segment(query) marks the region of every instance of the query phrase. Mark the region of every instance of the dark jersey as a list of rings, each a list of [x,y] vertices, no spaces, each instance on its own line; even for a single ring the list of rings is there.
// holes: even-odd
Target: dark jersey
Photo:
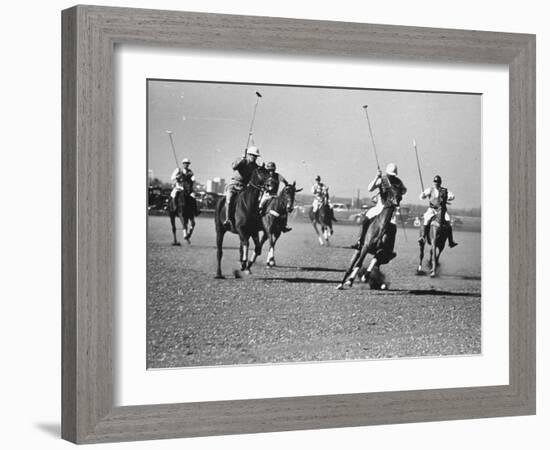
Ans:
[[[397,177],[392,175],[382,176],[380,183],[380,192],[381,200],[385,203],[390,202],[398,206],[407,190],[405,186],[401,180]]]
[[[251,161],[246,158],[239,158],[233,163],[232,167],[234,171],[233,180],[243,184],[248,184],[254,172],[259,166],[253,161]]]
[[[275,172],[274,173],[270,175],[267,179],[265,183],[265,188],[266,192],[272,195],[277,195],[280,185],[281,182],[285,184],[287,184],[286,180],[279,173]]]

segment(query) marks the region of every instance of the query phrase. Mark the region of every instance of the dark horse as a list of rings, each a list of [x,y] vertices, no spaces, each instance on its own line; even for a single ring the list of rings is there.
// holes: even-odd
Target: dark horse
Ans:
[[[424,250],[426,243],[426,238],[431,246],[429,264],[431,277],[436,277],[439,266],[439,260],[441,253],[445,247],[446,242],[450,236],[450,224],[444,219],[447,211],[447,189],[441,189],[440,198],[441,203],[436,215],[431,220],[428,236],[424,239],[419,240],[420,251],[419,264],[417,271],[418,274],[424,274],[422,266],[424,255]]]
[[[317,236],[320,245],[330,245],[329,238],[333,233],[332,223],[334,219],[333,212],[328,202],[323,202],[315,214],[313,211],[313,207],[310,207],[309,212],[309,217]],[[320,231],[318,226],[320,226]]]
[[[365,274],[361,277],[362,281],[368,281],[371,273],[375,268],[378,269],[380,265],[386,264],[396,256],[393,251],[395,242],[396,230],[396,225],[390,222],[398,205],[392,198],[388,198],[384,204],[382,211],[374,218],[367,231],[363,247],[355,252],[349,267],[346,271],[342,280],[336,289],[343,289],[345,285],[351,287],[359,271],[362,267],[364,260],[368,254],[374,255]],[[384,288],[383,283],[380,287]]]
[[[225,233],[228,231],[239,235],[240,241],[240,252],[241,270],[250,273],[250,269],[256,259],[260,255],[262,246],[259,236],[259,232],[263,230],[262,220],[259,211],[259,198],[260,194],[268,175],[267,170],[261,166],[254,172],[248,185],[241,191],[237,195],[235,199],[234,211],[233,228],[229,231],[224,225],[226,202],[225,197],[221,197],[218,201],[215,211],[216,242],[217,250],[217,267],[216,278],[224,278],[221,269],[221,262],[223,254],[223,241]],[[255,246],[254,256],[248,261],[249,244],[250,237],[252,238]]]
[[[184,186],[184,190],[177,192],[175,200],[175,208],[170,198],[168,201],[168,209],[173,235],[173,241],[172,245],[181,245],[176,236],[176,217],[179,217],[183,230],[183,238],[190,245],[190,239],[195,226],[195,215],[197,210],[196,199],[190,195],[190,190]]]
[[[261,247],[268,240],[270,245],[266,263],[269,268],[275,266],[274,249],[276,243],[281,235],[282,231],[286,225],[288,215],[294,210],[295,194],[303,189],[296,189],[296,181],[291,184],[286,185],[280,194],[270,199],[266,205],[265,212],[262,217],[262,221],[264,232],[261,241]]]

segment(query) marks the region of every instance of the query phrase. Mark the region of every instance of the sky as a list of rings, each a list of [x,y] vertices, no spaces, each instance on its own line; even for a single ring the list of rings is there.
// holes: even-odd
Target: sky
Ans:
[[[331,196],[355,197],[359,188],[362,196],[367,195],[367,185],[375,175],[377,167],[366,116],[362,106],[367,104],[375,144],[382,169],[391,161],[398,165],[400,177],[409,189],[403,203],[421,203],[418,197],[421,190],[413,143],[416,139],[424,186],[429,186],[435,174],[440,174],[444,184],[457,196],[453,204],[457,208],[475,208],[481,205],[481,94],[439,93],[308,87],[189,82],[181,81],[148,80],[148,165],[154,176],[167,181],[176,165],[166,130],[172,130],[178,161],[188,156],[197,179],[202,182],[215,177],[232,178],[231,163],[244,152],[256,99],[255,91],[261,92],[252,138],[262,154],[259,162],[275,161],[279,172],[288,180],[309,190],[316,174],[330,187]]]

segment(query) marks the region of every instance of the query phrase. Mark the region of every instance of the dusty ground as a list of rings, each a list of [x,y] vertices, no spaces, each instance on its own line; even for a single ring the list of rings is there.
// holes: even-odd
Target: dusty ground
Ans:
[[[390,282],[389,291],[372,291],[363,283],[341,292],[334,289],[353,252],[346,248],[354,241],[357,230],[355,226],[336,225],[331,247],[319,247],[310,224],[294,223],[294,230],[282,237],[276,250],[277,268],[265,268],[266,249],[249,276],[236,280],[231,273],[238,267],[238,241],[234,235],[226,235],[223,270],[227,280],[215,280],[215,236],[213,218],[199,218],[191,246],[172,247],[169,220],[165,217],[150,217],[148,236],[148,330],[147,334],[148,366],[154,368],[208,365],[401,357],[408,356],[472,354],[481,352],[481,288],[480,233],[455,232],[459,247],[443,252],[441,276],[435,279],[415,275],[418,253],[416,230],[406,229],[407,241],[401,228],[398,233],[396,248],[398,257],[383,269]]]

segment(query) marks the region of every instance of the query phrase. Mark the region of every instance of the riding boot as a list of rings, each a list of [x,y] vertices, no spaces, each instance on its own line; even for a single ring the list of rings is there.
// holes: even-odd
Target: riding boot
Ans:
[[[419,243],[423,243],[425,242],[429,232],[429,225],[423,225],[422,228],[422,232],[418,240]]]
[[[171,209],[174,211],[178,210],[177,209],[176,198],[175,196],[173,197],[171,197],[170,200]]]
[[[371,220],[367,217],[365,217],[365,218],[361,224],[360,230],[357,242],[350,246],[350,248],[354,249],[359,250],[363,247],[364,239],[366,235],[367,230],[371,222]]]
[[[449,224],[449,233],[448,237],[449,247],[452,248],[453,248],[459,244],[455,242],[453,238],[453,230],[451,226]]]

